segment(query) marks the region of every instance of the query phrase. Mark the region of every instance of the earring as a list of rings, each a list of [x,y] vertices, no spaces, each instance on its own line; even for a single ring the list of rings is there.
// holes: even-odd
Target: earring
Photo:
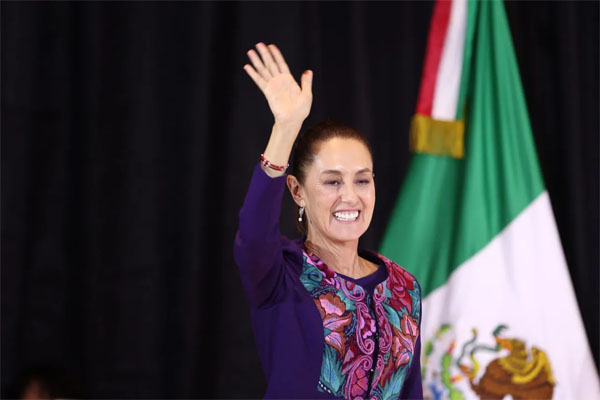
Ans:
[[[300,207],[299,210],[299,216],[298,221],[301,222],[303,221],[302,217],[304,212],[304,207]]]

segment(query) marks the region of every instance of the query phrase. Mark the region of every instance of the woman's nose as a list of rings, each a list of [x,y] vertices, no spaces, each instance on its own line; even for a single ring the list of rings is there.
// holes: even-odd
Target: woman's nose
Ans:
[[[344,202],[352,204],[355,203],[358,197],[356,193],[355,189],[353,185],[342,185],[341,192],[341,200]]]

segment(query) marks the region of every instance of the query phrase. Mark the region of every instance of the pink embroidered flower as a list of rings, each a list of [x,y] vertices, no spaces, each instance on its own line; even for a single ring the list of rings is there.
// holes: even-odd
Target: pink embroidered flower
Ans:
[[[364,355],[357,358],[355,362],[350,367],[349,372],[344,392],[345,398],[356,399],[362,399],[367,397],[367,392],[369,384],[369,371],[372,365],[372,359],[368,356]]]
[[[366,392],[368,389],[368,377],[367,372],[363,369],[359,368],[355,370],[353,384],[350,389],[350,394],[352,399],[356,399],[356,398],[365,396]]]
[[[340,316],[344,314],[345,310],[345,304],[340,298],[335,295],[335,293],[330,292],[322,296],[317,299],[318,301],[318,307],[322,317],[324,319],[325,315],[334,314]]]
[[[401,326],[402,332],[395,327],[393,327],[394,333],[392,348],[392,353],[394,357],[396,369],[410,361],[410,357],[414,352],[414,346],[416,342],[418,331],[417,325],[414,320],[406,314],[404,314],[401,321]]]
[[[325,338],[326,342],[337,350],[341,356],[340,358],[344,358],[345,350],[346,335],[344,334],[344,330],[347,325],[349,325],[352,319],[351,313],[343,317],[339,317],[334,314],[332,315],[328,315],[323,321],[323,326],[331,331]]]
[[[416,322],[411,317],[406,314],[404,314],[400,323],[402,331],[407,334],[408,334],[416,340],[416,338],[418,334],[418,326]]]
[[[412,276],[407,272],[400,268],[395,268],[391,267],[388,282],[388,286],[392,295],[390,302],[393,308],[401,311],[402,307],[406,307],[408,313],[412,313],[412,300],[408,291],[414,289],[414,284]]]
[[[345,327],[351,323],[353,314],[345,312],[345,303],[333,293],[330,292],[314,300],[323,319],[323,327],[331,331],[325,338],[325,341],[339,352],[341,358],[343,358],[345,351],[346,336],[344,332]]]

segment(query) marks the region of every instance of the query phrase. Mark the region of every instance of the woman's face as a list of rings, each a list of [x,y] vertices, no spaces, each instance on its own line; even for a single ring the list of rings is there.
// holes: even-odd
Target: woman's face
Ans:
[[[367,229],[371,220],[375,202],[375,189],[373,175],[373,164],[371,156],[366,146],[358,140],[346,138],[333,138],[327,141],[317,144],[314,160],[306,172],[305,181],[301,189],[306,214],[308,218],[309,228],[309,239],[315,243],[319,240],[325,240],[335,242],[356,241]]]

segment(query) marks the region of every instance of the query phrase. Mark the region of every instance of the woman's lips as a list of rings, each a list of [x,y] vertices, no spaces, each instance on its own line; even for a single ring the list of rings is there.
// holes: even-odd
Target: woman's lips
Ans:
[[[342,222],[351,222],[355,221],[358,217],[361,211],[357,210],[345,210],[343,211],[337,211],[333,213],[334,218],[339,221]]]

